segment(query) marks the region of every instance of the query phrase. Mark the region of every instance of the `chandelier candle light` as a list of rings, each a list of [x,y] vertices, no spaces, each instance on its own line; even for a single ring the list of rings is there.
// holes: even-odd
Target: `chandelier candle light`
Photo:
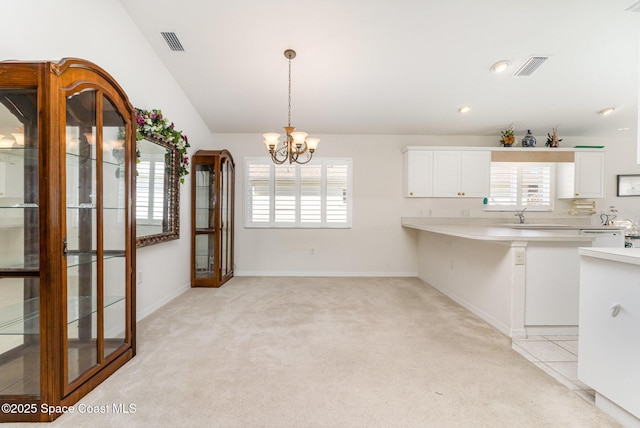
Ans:
[[[320,140],[317,138],[309,138],[305,132],[295,131],[295,127],[291,127],[291,60],[295,58],[296,54],[294,50],[288,49],[283,53],[289,62],[288,87],[288,126],[284,126],[285,134],[285,140],[281,143],[279,139],[280,134],[276,133],[267,133],[263,134],[265,144],[274,163],[278,164],[282,164],[286,162],[304,164],[310,161],[315,151]],[[302,158],[299,157],[304,154],[307,154]]]

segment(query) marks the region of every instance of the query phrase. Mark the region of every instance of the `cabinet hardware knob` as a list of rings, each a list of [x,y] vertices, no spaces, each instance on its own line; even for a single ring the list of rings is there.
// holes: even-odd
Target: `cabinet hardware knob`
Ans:
[[[413,194],[413,192],[410,192],[411,197]]]
[[[612,317],[616,317],[620,311],[621,309],[621,305],[619,304],[615,304],[608,309],[611,311],[611,315]]]

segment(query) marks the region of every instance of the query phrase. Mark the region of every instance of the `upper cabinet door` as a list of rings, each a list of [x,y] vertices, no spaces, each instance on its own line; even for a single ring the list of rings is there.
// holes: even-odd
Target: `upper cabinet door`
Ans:
[[[490,173],[491,153],[488,151],[461,151],[461,191],[465,197],[488,197],[490,190]]]
[[[403,184],[405,197],[429,197],[433,196],[433,151],[419,150],[408,150],[403,154],[404,172]]]
[[[460,151],[433,151],[434,156],[433,196],[438,197],[485,197],[489,195],[490,181],[490,169],[491,155],[490,151],[462,150]]]
[[[604,173],[605,161],[605,153],[596,151],[576,151],[574,155],[574,162],[566,162],[558,163],[556,169],[557,197],[561,199],[586,198],[605,198],[605,177]]]
[[[460,164],[461,155],[461,151],[433,151],[433,196],[438,197],[457,197],[461,196],[461,162]]]
[[[605,156],[604,152],[575,152],[575,196],[582,198],[605,198],[605,182],[604,178]]]

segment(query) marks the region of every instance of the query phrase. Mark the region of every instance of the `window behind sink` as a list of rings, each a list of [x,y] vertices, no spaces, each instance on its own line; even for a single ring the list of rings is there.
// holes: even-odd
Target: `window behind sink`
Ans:
[[[552,211],[554,197],[553,192],[554,168],[552,163],[516,162],[492,162],[490,176],[490,195],[485,210],[490,211],[517,211],[525,208],[529,211]]]

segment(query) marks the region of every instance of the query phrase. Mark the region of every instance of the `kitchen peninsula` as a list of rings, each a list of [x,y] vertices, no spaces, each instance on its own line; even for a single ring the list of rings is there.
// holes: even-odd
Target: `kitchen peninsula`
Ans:
[[[562,222],[567,224],[549,224],[538,229],[519,228],[516,224],[503,224],[484,219],[461,219],[457,222],[445,219],[423,218],[402,218],[402,227],[417,230],[418,264],[418,274],[420,278],[480,317],[503,333],[513,338],[524,338],[528,335],[565,335],[578,333],[578,309],[580,260],[578,248],[592,246],[593,237],[581,234],[580,230],[589,226],[575,222]]]

